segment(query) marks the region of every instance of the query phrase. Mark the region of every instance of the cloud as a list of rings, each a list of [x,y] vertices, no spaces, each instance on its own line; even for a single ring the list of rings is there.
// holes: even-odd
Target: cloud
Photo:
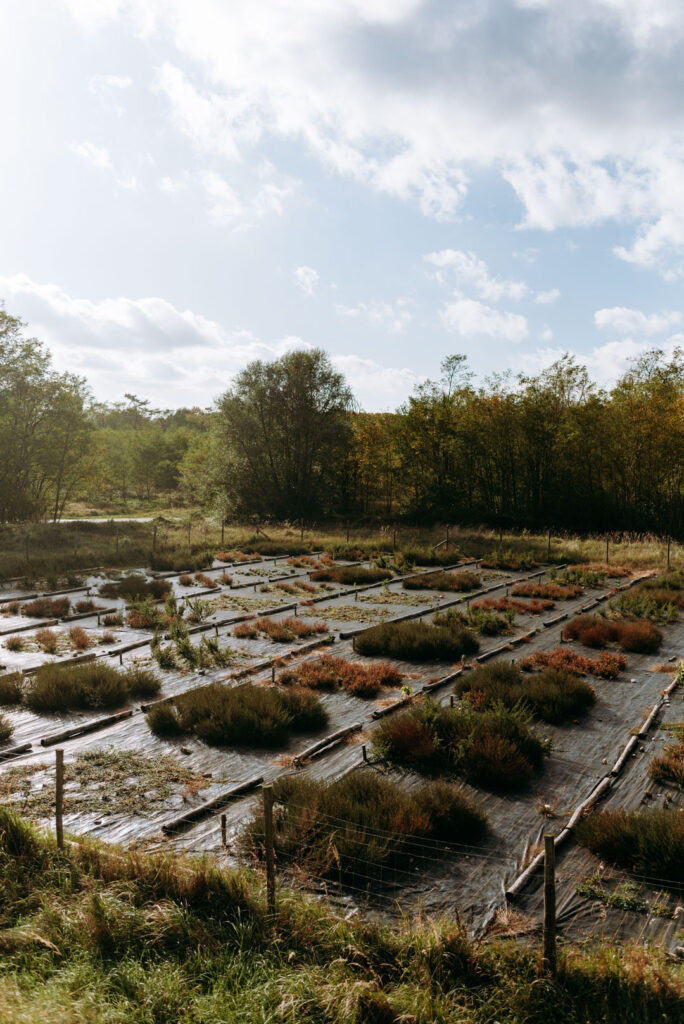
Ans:
[[[528,328],[526,318],[522,315],[496,310],[472,299],[461,299],[446,304],[441,315],[442,322],[447,330],[464,338],[481,337],[490,337],[519,343],[528,336]]]
[[[409,396],[416,386],[424,381],[424,377],[407,368],[396,368],[386,367],[372,360],[355,355],[338,355],[332,357],[332,361],[338,370],[344,374],[363,408],[375,411],[394,409]]]
[[[245,328],[229,328],[192,310],[181,310],[162,297],[88,299],[76,298],[54,283],[37,283],[25,274],[0,277],[0,293],[31,326],[31,332],[49,345],[58,368],[86,376],[99,399],[112,400],[133,389],[163,406],[208,405],[226,388],[238,372],[254,359],[273,360],[294,349],[309,349],[313,346],[299,336],[289,334],[264,341]],[[333,357],[334,364],[347,375],[364,406],[376,409],[383,405],[393,406],[405,398],[421,378],[408,369],[388,367],[352,354]]]
[[[650,343],[628,338],[594,347],[590,353],[570,352],[580,364],[586,366],[592,380],[602,387],[611,388],[623,374],[628,371],[633,360],[638,358],[651,348]],[[532,352],[521,354],[515,361],[516,367],[523,370],[527,373],[536,374],[546,369],[563,356],[566,351],[559,348],[545,347]],[[674,335],[661,346],[667,358],[671,358],[676,347],[681,347],[682,335]]]
[[[390,333],[401,333],[412,319],[412,314],[407,307],[407,302],[406,298],[400,298],[393,304],[377,300],[373,300],[369,302],[360,302],[355,307],[337,303],[334,308],[337,315],[350,318],[365,316],[372,323],[380,325]]]
[[[257,187],[250,192],[239,193],[233,185],[217,172],[206,170],[199,173],[196,178],[204,192],[210,218],[215,225],[242,229],[271,215],[279,216],[283,214],[286,201],[294,194],[298,183],[294,180],[279,176],[271,164],[265,160],[259,168],[257,176]]]
[[[617,257],[672,277],[684,269],[684,220],[680,200],[684,145],[679,99],[684,85],[684,6],[668,0],[576,0],[571,4],[548,0],[500,0],[496,3],[435,0],[294,0],[287,5],[278,0],[201,0],[64,0],[85,31],[105,30],[116,20],[156,55],[158,38],[174,42],[175,55],[158,66],[157,87],[167,101],[170,121],[202,152],[242,162],[258,144],[297,141],[326,168],[393,196],[416,201],[425,214],[443,220],[459,216],[472,176],[490,168],[510,184],[522,206],[521,225],[541,230],[596,225],[610,220],[633,226],[633,238],[615,249]]]
[[[608,329],[620,334],[640,334],[649,336],[667,331],[681,322],[681,314],[676,311],[668,311],[658,314],[646,314],[640,311],[624,307],[612,307],[597,310],[594,315],[594,322],[599,329]]]
[[[444,280],[443,270],[448,270],[456,283],[458,292],[462,292],[465,289],[473,291],[488,302],[498,302],[504,298],[520,301],[527,293],[528,289],[524,282],[498,279],[491,276],[487,264],[472,252],[450,249],[435,252],[423,256],[425,261],[438,268],[437,275],[440,280]]]
[[[548,324],[544,324],[543,327],[539,333],[539,341],[550,342],[553,338],[553,332],[551,328]]]
[[[294,272],[294,276],[297,284],[304,293],[308,295],[312,295],[319,281],[319,273],[314,269],[305,265],[296,268]]]
[[[547,305],[555,303],[560,296],[560,290],[557,288],[536,293],[534,301],[538,304]]]
[[[91,92],[96,93],[102,92],[121,91],[130,88],[134,80],[129,76],[124,76],[109,74],[96,74],[91,77],[89,81],[89,88]]]
[[[109,170],[113,170],[111,158],[108,150],[93,143],[88,141],[84,141],[79,143],[75,143],[70,146],[71,151],[81,159],[98,169]]]

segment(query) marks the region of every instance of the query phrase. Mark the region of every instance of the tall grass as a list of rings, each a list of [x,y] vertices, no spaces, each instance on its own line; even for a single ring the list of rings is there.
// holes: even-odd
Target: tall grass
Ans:
[[[372,627],[360,634],[355,641],[357,651],[363,655],[391,657],[408,661],[454,661],[462,656],[474,653],[479,649],[479,643],[470,630],[459,624],[443,625],[434,625],[418,620],[409,620],[401,622],[382,623]]]
[[[596,702],[596,694],[592,687],[576,675],[561,669],[547,668],[537,674],[525,675],[516,666],[506,662],[495,662],[479,667],[457,681],[456,690],[459,696],[466,696],[476,707],[488,707],[500,702],[509,708],[523,706],[546,722],[558,724],[583,713]]]
[[[262,687],[248,683],[231,687],[217,682],[190,691],[176,698],[172,704],[158,705],[148,713],[147,720],[150,729],[158,735],[193,733],[205,742],[215,745],[235,744],[251,746],[274,747],[284,745],[292,733],[312,732],[323,728],[327,723],[327,714],[315,693],[300,689],[282,690],[277,687]]]
[[[684,816],[673,810],[650,809],[643,811],[608,810],[594,813],[581,820],[574,830],[577,840],[594,853],[614,864],[658,880],[658,884],[674,883],[679,884],[684,883]]]
[[[119,706],[134,697],[147,698],[154,696],[159,692],[160,684],[154,673],[138,668],[119,670],[101,660],[74,665],[47,664],[40,667],[25,686],[23,698],[27,706],[38,712],[55,712]]]

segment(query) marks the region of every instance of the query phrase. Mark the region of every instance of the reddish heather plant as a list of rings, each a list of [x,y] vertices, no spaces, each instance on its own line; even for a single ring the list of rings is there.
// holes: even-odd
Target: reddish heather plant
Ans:
[[[565,600],[576,597],[582,593],[582,587],[577,584],[573,584],[561,585],[553,583],[543,583],[521,582],[514,585],[511,592],[515,596],[548,599],[553,601],[558,600]]]
[[[58,645],[58,634],[53,630],[46,628],[41,628],[33,635],[36,641],[45,653],[51,654],[56,653]]]
[[[497,599],[491,598],[487,598],[473,603],[472,607],[501,612],[512,610],[524,614],[541,614],[555,607],[554,601],[549,599],[533,599],[528,602],[512,599],[508,597],[502,597]]]
[[[633,622],[607,619],[598,616],[584,615],[573,619],[563,630],[563,639],[575,640],[585,646],[596,648],[601,648],[612,642],[616,643],[626,651],[637,653],[653,653],[659,649],[663,639],[661,631],[651,622],[646,620]]]
[[[372,697],[382,688],[397,687],[403,679],[402,674],[392,666],[385,663],[366,665],[330,655],[324,655],[318,659],[301,663],[297,667],[283,672],[279,678],[279,682],[288,685],[298,685],[313,689],[330,690],[342,689],[361,697]]]
[[[519,667],[524,671],[548,667],[562,669],[579,675],[590,674],[600,678],[613,679],[627,666],[627,660],[623,655],[606,652],[602,652],[596,659],[581,655],[569,648],[559,647],[551,651],[538,651],[524,657],[518,663]]]
[[[69,636],[71,647],[77,650],[87,650],[91,645],[91,640],[86,630],[78,626],[74,626],[69,631]]]

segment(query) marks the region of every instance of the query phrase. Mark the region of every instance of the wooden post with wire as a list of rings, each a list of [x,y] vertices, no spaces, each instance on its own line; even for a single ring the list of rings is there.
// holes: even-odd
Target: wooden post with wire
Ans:
[[[64,845],[63,828],[64,781],[64,752],[62,748],[55,749],[55,816],[56,838],[58,848],[63,849]]]
[[[221,822],[221,844],[224,849],[227,845],[227,818],[225,813],[223,813],[220,820]]]
[[[556,971],[556,902],[555,879],[555,849],[554,836],[550,834],[545,834],[544,839],[544,909],[543,932],[543,963],[546,970],[554,975]]]
[[[264,836],[266,868],[267,900],[268,913],[272,918],[275,914],[276,905],[275,894],[275,862],[273,816],[273,794],[272,785],[263,785]]]

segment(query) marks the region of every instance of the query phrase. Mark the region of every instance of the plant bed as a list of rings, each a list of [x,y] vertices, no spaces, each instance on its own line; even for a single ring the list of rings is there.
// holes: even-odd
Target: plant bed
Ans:
[[[652,759],[649,766],[649,776],[653,782],[664,784],[675,784],[684,787],[684,729],[683,725],[676,725],[673,730],[677,737],[676,742],[666,745],[661,754]]]
[[[151,757],[144,756],[133,750],[119,750],[112,747],[92,750],[77,754],[74,760],[65,762],[64,778],[67,785],[66,808],[68,813],[93,814],[125,814],[147,817],[159,812],[174,794],[182,795],[184,799],[208,787],[211,781],[167,754]],[[53,765],[44,762],[5,768],[0,776],[0,793],[4,802],[16,807],[31,818],[41,820],[54,816],[54,786],[50,784]],[[44,772],[46,776],[46,784],[36,790],[34,782]]]
[[[550,651],[537,651],[520,659],[519,666],[523,671],[531,671],[538,668],[554,668],[567,671],[578,675],[589,674],[598,678],[611,679],[617,678],[620,672],[627,667],[627,660],[624,655],[610,652],[602,652],[595,658],[588,657],[580,654],[567,647],[558,647]]]
[[[187,550],[161,551],[152,553],[150,557],[150,568],[156,571],[193,572],[211,567],[214,560],[214,552],[209,550],[192,551]]]
[[[211,683],[175,698],[173,702],[153,706],[147,714],[147,724],[157,736],[176,736],[192,733],[209,744],[218,745],[232,744],[265,747],[282,746],[292,733],[312,732],[322,728],[327,724],[328,716],[317,696],[309,691],[301,689],[281,689],[277,687],[262,687],[248,683],[230,687],[220,683]]]
[[[311,581],[332,582],[347,586],[371,584],[391,579],[393,574],[390,570],[357,566],[335,566],[314,571],[310,575]]]
[[[27,617],[52,619],[63,618],[69,614],[71,606],[70,599],[63,597],[57,598],[41,597],[20,605],[19,614]]]
[[[582,586],[578,584],[570,584],[562,585],[557,583],[518,582],[513,586],[511,592],[513,596],[546,599],[553,601],[562,600],[568,600],[579,596],[583,590]]]
[[[436,626],[419,620],[384,623],[371,627],[358,636],[355,641],[357,651],[363,655],[376,656],[385,656],[408,661],[453,661],[467,655],[475,653],[479,648],[479,643],[470,630],[458,624]]]
[[[383,688],[396,688],[402,683],[403,675],[391,665],[385,664],[364,665],[331,655],[324,655],[314,660],[303,662],[296,667],[282,672],[277,681],[282,684],[302,686],[310,689],[332,691],[342,689],[356,696],[373,697]]]
[[[323,633],[328,632],[328,623],[319,620],[309,623],[295,617],[291,617],[277,621],[267,617],[263,617],[235,625],[233,632],[235,637],[244,638],[254,638],[261,634],[275,643],[289,643]]]
[[[684,883],[684,816],[673,810],[650,809],[642,811],[607,810],[590,814],[575,826],[574,833],[579,843],[610,863],[648,877],[677,884]]]
[[[660,648],[663,638],[661,631],[651,622],[646,620],[632,621],[608,619],[600,616],[582,615],[573,620],[565,626],[562,636],[564,640],[574,640],[586,646],[594,648],[604,648],[610,643],[617,643],[625,652],[654,654]]]
[[[592,687],[573,673],[561,669],[547,668],[535,675],[525,675],[516,666],[506,662],[495,662],[477,668],[466,676],[460,678],[456,685],[456,693],[467,698],[475,708],[490,707],[499,702],[509,708],[523,706],[546,722],[557,724],[582,714],[596,702],[596,694]]]
[[[23,702],[35,712],[57,712],[115,707],[134,697],[147,698],[155,696],[161,687],[158,678],[150,671],[138,668],[119,670],[99,660],[75,665],[46,664],[40,667],[35,674],[27,681],[23,690]]]
[[[549,746],[528,726],[528,716],[519,708],[509,709],[500,704],[477,712],[467,703],[453,709],[440,706],[428,698],[406,710],[383,721],[374,733],[373,746],[380,757],[399,766],[430,774],[452,772],[473,785],[497,791],[514,790],[526,784],[541,769],[544,757],[549,754]]]
[[[314,875],[339,879],[340,875],[351,883],[357,875],[366,876],[369,870],[384,867],[405,867],[408,858],[422,839],[473,843],[481,839],[487,828],[486,817],[457,786],[442,782],[428,782],[413,794],[407,793],[397,784],[370,772],[356,772],[336,782],[326,783],[308,778],[285,777],[276,781],[272,788],[275,805],[274,836],[276,859],[283,864],[289,863]],[[261,809],[243,829],[239,837],[241,853],[259,860],[264,858],[264,821]]]
[[[432,590],[448,592],[469,592],[480,588],[482,584],[481,577],[472,572],[464,571],[462,572],[439,572],[410,577],[402,581],[403,588],[411,590]]]

